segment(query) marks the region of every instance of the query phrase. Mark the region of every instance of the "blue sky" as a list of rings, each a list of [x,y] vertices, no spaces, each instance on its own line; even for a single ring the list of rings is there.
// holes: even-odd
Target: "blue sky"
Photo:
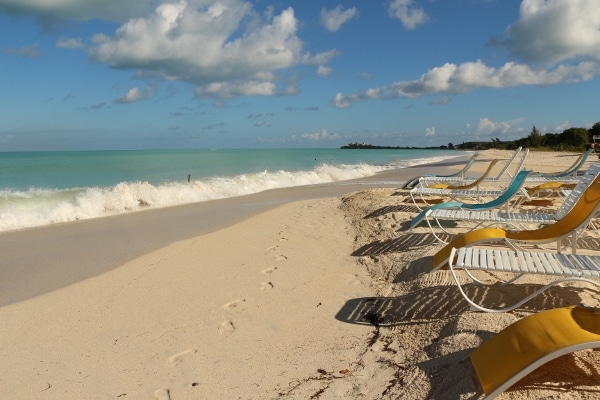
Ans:
[[[598,97],[600,90],[600,9],[596,0],[419,0],[350,1],[192,0],[0,0],[0,151],[177,148],[337,147],[355,141],[381,145],[434,146],[494,138],[509,140],[528,136],[534,124],[542,133],[561,132],[568,127],[590,127],[600,120]]]

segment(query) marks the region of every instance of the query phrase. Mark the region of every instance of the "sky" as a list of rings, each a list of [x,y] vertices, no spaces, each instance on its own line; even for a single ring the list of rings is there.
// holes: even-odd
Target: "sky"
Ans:
[[[335,148],[355,141],[384,146],[439,146],[470,141],[512,140],[528,136],[534,126],[542,133],[559,133],[570,127],[589,128],[600,119],[600,8],[597,0],[421,0],[285,1],[263,0],[0,0],[0,151],[215,148]]]

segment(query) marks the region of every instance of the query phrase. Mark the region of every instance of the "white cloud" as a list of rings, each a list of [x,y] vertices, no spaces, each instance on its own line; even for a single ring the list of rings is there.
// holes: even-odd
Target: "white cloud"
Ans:
[[[322,9],[320,15],[322,25],[328,30],[332,32],[338,31],[342,25],[358,15],[356,8],[354,7],[344,10],[340,4],[337,7],[331,10]]]
[[[600,72],[600,62],[583,61],[575,65],[560,65],[552,69],[534,69],[527,65],[509,62],[498,68],[490,67],[479,60],[475,62],[468,62],[457,65],[452,63],[447,63],[440,67],[436,67],[428,71],[417,80],[396,82],[391,85],[366,90],[348,95],[337,93],[330,103],[340,108],[347,108],[356,102],[372,99],[386,99],[403,97],[414,98],[429,94],[457,94],[470,92],[479,88],[504,88],[527,85],[549,85],[561,83],[572,83],[590,80]]]
[[[428,128],[425,129],[425,136],[428,137],[435,136],[436,132],[435,125],[434,127]]]
[[[479,135],[488,135],[501,136],[507,134],[514,133],[522,129],[517,126],[525,121],[523,118],[515,120],[512,120],[495,122],[487,118],[481,118],[477,125],[476,133]]]
[[[313,55],[303,51],[303,44],[297,35],[298,22],[291,7],[276,15],[259,16],[253,9],[251,3],[240,0],[204,1],[196,0],[182,1],[174,3],[163,3],[147,16],[130,20],[117,29],[112,38],[98,33],[94,38],[90,54],[93,59],[119,69],[135,69],[171,80],[183,80],[197,85],[196,94],[201,96],[230,97],[240,95],[276,95],[277,72],[302,64],[323,65],[340,53],[334,50]],[[284,94],[289,89],[281,89]],[[197,7],[201,3],[206,6]]]
[[[134,16],[148,9],[153,0],[101,0],[103,1],[85,0],[0,0],[0,12],[16,15],[30,15],[45,23],[71,19],[84,20],[99,18],[116,21],[121,21]]]
[[[400,20],[405,28],[410,30],[415,29],[417,25],[422,24],[428,21],[429,17],[422,8],[414,6],[414,0],[393,0],[389,7],[389,13],[391,16]]]
[[[114,103],[121,104],[128,104],[136,102],[146,97],[147,97],[142,91],[139,87],[134,87],[130,89],[123,95],[115,99],[114,98]]]
[[[323,78],[328,76],[332,73],[333,69],[331,68],[320,65],[319,65],[315,74],[316,74],[316,76]]]
[[[319,132],[309,133],[305,133],[300,136],[301,139],[305,140],[322,142],[323,141],[332,141],[340,139],[341,137],[339,134],[335,133],[330,133],[325,129],[323,129]]]
[[[555,132],[562,133],[563,131],[572,127],[572,125],[570,121],[564,121],[555,127]]]
[[[505,32],[506,38],[504,43],[512,54],[526,61],[548,63],[554,63],[576,59],[589,59],[600,60],[600,5],[597,0],[523,0],[520,7],[520,16],[518,21],[508,27]]]
[[[242,95],[243,96],[250,96],[259,95],[270,96],[275,94],[276,87],[274,83],[270,82],[252,81],[234,81],[232,82],[214,82],[206,85],[198,86],[195,91],[195,95],[202,97],[208,97],[231,98]]]
[[[597,0],[522,0],[519,20],[506,29],[504,40],[498,42],[504,45],[515,55],[527,62],[541,63],[538,66],[525,63],[508,62],[498,67],[488,66],[480,60],[458,64],[449,63],[433,68],[426,72],[418,79],[395,82],[390,85],[365,90],[347,95],[338,92],[330,102],[336,107],[347,108],[356,102],[374,99],[386,99],[403,97],[414,98],[430,94],[456,94],[467,93],[480,88],[493,88],[498,89],[529,85],[552,85],[564,83],[576,83],[590,80],[600,73],[600,10]],[[413,0],[393,0],[389,11],[401,19],[413,16],[415,21],[423,21],[416,17],[421,14],[413,6]],[[424,13],[422,19],[426,20]]]
[[[333,58],[340,55],[341,53],[338,49],[331,50],[319,53],[313,56],[309,54],[305,54],[302,58],[302,63],[309,65],[323,65],[330,62]]]

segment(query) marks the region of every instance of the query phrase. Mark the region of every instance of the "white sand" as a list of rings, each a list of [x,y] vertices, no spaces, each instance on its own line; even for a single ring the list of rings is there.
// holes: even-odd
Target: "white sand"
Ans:
[[[0,393],[4,399],[338,399],[353,398],[372,399],[465,399],[479,396],[471,374],[467,355],[479,344],[515,320],[544,309],[581,302],[598,307],[597,291],[581,290],[581,284],[555,288],[512,313],[490,314],[469,311],[446,271],[428,273],[431,255],[440,247],[423,227],[408,233],[405,227],[416,211],[401,190],[381,188],[365,190],[337,198],[302,201],[284,205],[217,232],[182,241],[150,253],[107,272],[33,298],[0,308]],[[533,374],[502,395],[501,399],[548,398],[592,399],[600,396],[600,352],[584,351],[558,359]],[[572,164],[575,154],[531,153],[526,164],[538,170],[557,171]],[[506,156],[510,152],[485,151],[480,160]],[[530,277],[516,291],[541,283],[544,278]],[[591,230],[588,245],[597,246],[599,234]],[[475,164],[473,175],[485,168],[485,160]]]

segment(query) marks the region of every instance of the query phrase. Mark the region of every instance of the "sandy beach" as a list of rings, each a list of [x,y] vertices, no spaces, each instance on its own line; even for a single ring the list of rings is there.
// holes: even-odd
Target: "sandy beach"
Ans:
[[[469,353],[510,323],[540,310],[575,304],[600,307],[597,290],[576,283],[556,287],[514,311],[495,315],[470,310],[446,270],[430,273],[431,256],[442,247],[425,228],[407,229],[408,222],[419,212],[401,185],[411,177],[428,172],[452,172],[461,168],[468,156],[431,166],[422,166],[380,175],[364,181],[276,191],[236,199],[3,234],[0,238],[2,261],[0,288],[0,395],[12,399],[472,399],[481,396],[468,362]],[[557,398],[591,399],[600,397],[600,351],[583,351],[561,357],[536,371],[499,397],[503,399]],[[524,167],[547,173],[570,167],[579,154],[530,152]],[[469,175],[480,174],[492,158],[506,159],[512,151],[483,150]],[[523,293],[544,283],[546,278],[528,277],[510,289]],[[581,243],[587,251],[599,250],[600,232],[588,230]],[[543,206],[557,208],[561,201],[554,197]],[[590,155],[585,168],[598,159]]]

